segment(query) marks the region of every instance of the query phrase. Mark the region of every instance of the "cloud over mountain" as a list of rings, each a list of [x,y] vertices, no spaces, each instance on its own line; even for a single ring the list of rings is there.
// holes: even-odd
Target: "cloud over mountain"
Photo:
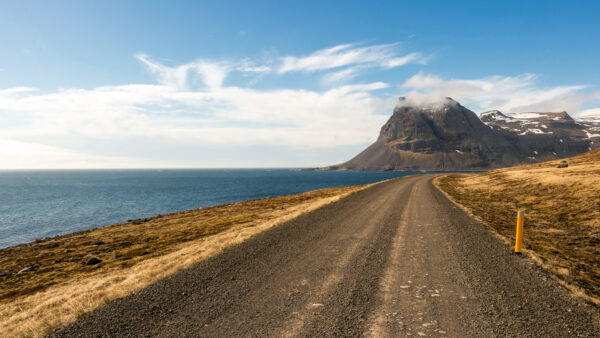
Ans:
[[[405,81],[400,87],[409,91],[406,96],[415,98],[437,100],[441,97],[450,96],[459,100],[476,111],[484,111],[496,109],[507,113],[527,111],[562,111],[566,110],[575,113],[581,110],[582,106],[586,103],[600,98],[600,92],[583,92],[589,86],[583,85],[544,87],[537,86],[538,75],[527,73],[516,76],[502,76],[498,75],[474,79],[444,79],[440,76],[419,72]]]
[[[394,107],[398,95],[407,95],[409,100],[429,100],[451,96],[457,98],[476,111],[498,109],[508,112],[532,109],[579,111],[583,104],[600,97],[597,93],[585,93],[585,86],[563,86],[540,88],[536,83],[537,75],[525,74],[516,77],[494,76],[476,79],[445,79],[439,76],[421,72],[405,80],[381,81],[369,73],[374,70],[384,74],[402,66],[413,64],[424,66],[429,58],[418,52],[401,52],[399,43],[379,44],[352,43],[334,46],[303,55],[276,55],[260,60],[246,58],[223,60],[198,59],[180,64],[171,64],[142,53],[134,56],[155,79],[148,83],[136,83],[86,88],[67,88],[49,91],[23,86],[0,89],[0,155],[4,160],[1,167],[128,167],[163,166],[182,167],[247,166],[301,166],[324,165],[344,158],[375,139],[379,127],[386,119],[385,113]],[[261,157],[275,146],[280,150],[276,157],[279,161],[266,161]],[[280,79],[302,75],[304,82],[291,86]],[[261,160],[244,159],[235,163],[235,157],[251,153]],[[49,161],[48,153],[60,154],[60,161]],[[40,154],[32,157],[16,156],[19,153]],[[293,155],[300,151],[307,155],[302,159]],[[340,158],[324,158],[327,153]],[[269,85],[258,85],[265,79]]]

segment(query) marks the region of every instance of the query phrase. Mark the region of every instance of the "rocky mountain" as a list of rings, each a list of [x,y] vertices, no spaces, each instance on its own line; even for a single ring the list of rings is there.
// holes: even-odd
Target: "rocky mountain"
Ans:
[[[506,131],[519,136],[519,145],[522,151],[529,149],[539,152],[539,156],[534,156],[539,160],[550,160],[571,155],[575,153],[579,153],[598,148],[600,144],[600,134],[597,129],[600,129],[600,123],[596,124],[596,120],[585,121],[575,120],[566,112],[532,112],[512,114],[503,114],[498,111],[491,111],[480,114],[480,119],[487,125],[496,130]]]
[[[505,115],[498,111],[485,112],[479,118],[475,113],[449,98],[436,103],[422,104],[414,104],[402,97],[386,124],[382,127],[377,141],[348,162],[326,168],[330,170],[441,170],[446,171],[487,169],[548,160],[576,155],[594,148],[600,144],[600,121],[579,122],[572,119],[566,112],[556,113],[526,113],[511,115]]]
[[[585,128],[584,132],[591,142],[591,149],[596,149],[600,148],[600,112],[597,112],[596,115],[592,114],[580,116],[577,116],[577,122]]]

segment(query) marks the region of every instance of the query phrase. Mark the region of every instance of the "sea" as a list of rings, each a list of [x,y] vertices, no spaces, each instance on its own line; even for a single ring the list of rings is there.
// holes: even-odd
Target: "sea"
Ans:
[[[299,193],[317,189],[371,183],[392,178],[416,174],[421,172],[334,171],[308,171],[289,169],[149,169],[129,170],[10,170],[0,171],[0,249],[45,238],[99,227],[138,218],[144,218],[162,214],[241,201]]]

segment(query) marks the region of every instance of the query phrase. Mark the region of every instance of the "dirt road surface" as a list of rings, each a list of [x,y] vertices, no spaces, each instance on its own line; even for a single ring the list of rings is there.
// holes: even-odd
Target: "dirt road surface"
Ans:
[[[516,255],[487,228],[471,218],[444,197],[431,183],[431,175],[422,175],[393,180],[379,184],[270,230],[199,264],[127,297],[116,300],[63,329],[55,336],[164,336],[243,337],[363,336],[372,337],[435,336],[446,337],[600,337],[599,309],[575,298],[527,258]]]

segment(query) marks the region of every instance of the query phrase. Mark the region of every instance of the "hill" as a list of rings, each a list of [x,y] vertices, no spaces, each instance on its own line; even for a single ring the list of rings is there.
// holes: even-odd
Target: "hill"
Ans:
[[[507,132],[518,135],[520,150],[525,152],[531,149],[535,149],[539,153],[538,160],[552,160],[563,154],[581,153],[598,148],[600,144],[600,134],[595,130],[600,126],[596,126],[595,121],[576,121],[566,112],[532,112],[513,114],[504,114],[498,111],[491,111],[480,114],[480,120],[493,129]]]
[[[494,170],[479,174],[455,174],[442,177],[437,180],[437,185],[458,203],[483,220],[501,235],[512,243],[514,239],[515,223],[517,210],[526,210],[524,245],[537,259],[540,264],[552,272],[560,281],[574,288],[596,303],[600,305],[600,150],[595,150],[566,160],[568,167],[559,168],[561,160]]]
[[[330,170],[433,170],[448,171],[475,170],[505,167],[520,164],[533,163],[572,156],[583,153],[600,145],[600,124],[595,121],[577,122],[565,112],[557,113],[526,113],[513,116],[505,115],[498,111],[485,112],[479,117],[473,112],[450,98],[434,103],[416,104],[402,97],[391,116],[381,129],[377,141],[349,161],[326,168]]]

